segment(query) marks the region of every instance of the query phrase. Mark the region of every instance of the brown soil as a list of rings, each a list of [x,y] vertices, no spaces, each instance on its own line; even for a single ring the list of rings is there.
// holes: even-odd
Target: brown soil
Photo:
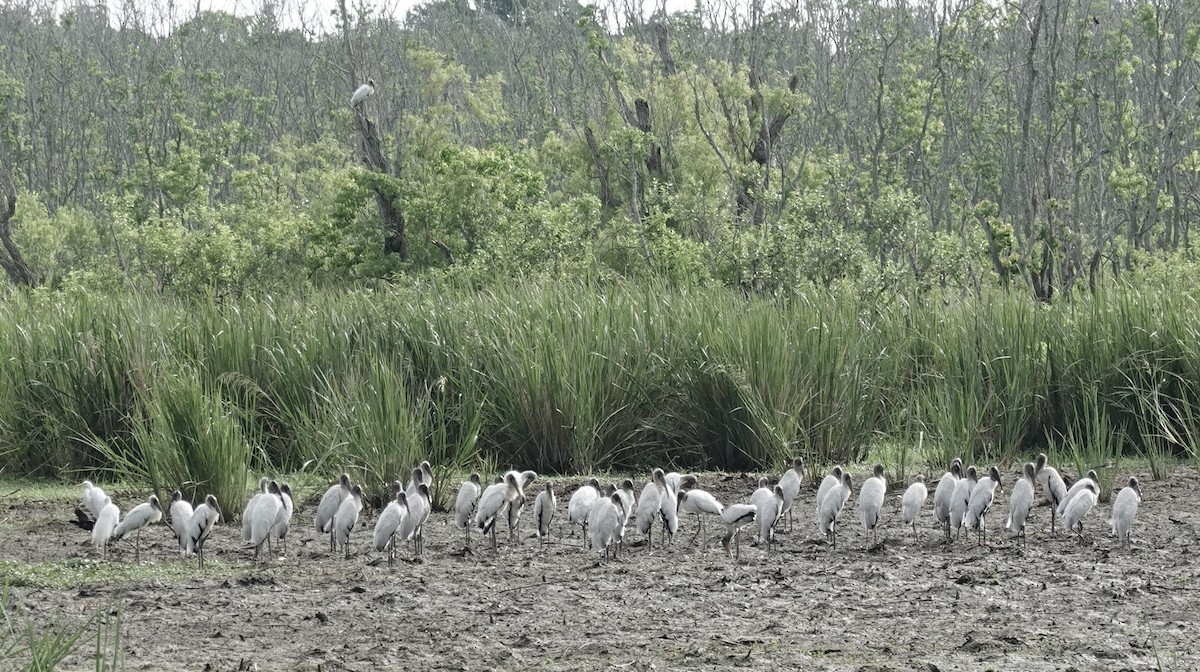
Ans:
[[[633,546],[619,560],[603,563],[568,533],[564,518],[568,494],[560,488],[554,543],[541,547],[533,538],[495,553],[475,534],[469,554],[447,514],[434,514],[426,526],[426,559],[389,568],[383,555],[368,549],[375,515],[363,515],[349,561],[331,555],[311,526],[312,501],[298,512],[286,557],[255,568],[234,526],[222,526],[209,541],[211,565],[163,580],[80,584],[64,589],[14,588],[34,617],[78,622],[119,600],[123,606],[123,642],[128,670],[257,670],[498,669],[651,669],[720,668],[840,670],[1183,670],[1200,668],[1200,653],[1189,644],[1197,626],[1197,474],[1186,468],[1166,482],[1142,478],[1145,499],[1137,515],[1133,550],[1120,550],[1104,524],[1111,510],[1103,503],[1087,517],[1085,540],[1049,535],[1049,509],[1034,509],[1028,550],[1019,550],[1002,533],[1011,475],[988,522],[996,544],[980,548],[973,541],[944,546],[931,518],[932,492],[926,505],[922,540],[914,541],[898,520],[899,489],[888,493],[882,544],[868,550],[853,498],[843,514],[840,546],[834,551],[818,538],[812,514],[815,491],[807,482],[797,502],[795,532],[781,534],[774,554],[750,544],[750,528],[743,531],[740,563],[724,557],[715,523],[707,551],[689,543],[696,521],[685,519],[673,546],[662,550]],[[5,502],[0,511],[0,561],[98,562],[82,531],[63,522],[71,512],[35,502]],[[143,535],[142,563],[180,563],[165,524]],[[751,476],[706,475],[700,483],[726,501],[746,499],[753,488]],[[86,647],[66,660],[65,669],[94,669],[93,648]],[[120,542],[108,562],[133,563],[133,544]],[[528,535],[532,516],[527,510],[521,529]],[[120,497],[123,510],[136,502]]]

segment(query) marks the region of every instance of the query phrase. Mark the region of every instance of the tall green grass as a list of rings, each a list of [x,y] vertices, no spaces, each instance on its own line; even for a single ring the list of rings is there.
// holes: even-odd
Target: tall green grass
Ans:
[[[349,469],[378,501],[423,458],[436,464],[438,499],[463,472],[513,467],[556,473],[641,469],[654,465],[734,470],[780,468],[800,454],[812,469],[864,460],[872,445],[914,446],[923,431],[925,467],[942,470],[955,455],[977,464],[1022,462],[1051,444],[1093,466],[1130,451],[1156,451],[1162,462],[1192,453],[1200,432],[1200,291],[1190,287],[1119,287],[1045,306],[1016,293],[867,305],[852,296],[813,292],[752,299],[722,288],[671,288],[657,285],[513,284],[484,292],[430,284],[385,290],[323,291],[213,306],[142,297],[83,297],[42,293],[9,295],[0,341],[0,470],[71,477],[106,468],[132,472],[168,492],[179,482],[190,482],[198,495],[209,489],[235,514],[253,473],[307,471],[320,481]]]

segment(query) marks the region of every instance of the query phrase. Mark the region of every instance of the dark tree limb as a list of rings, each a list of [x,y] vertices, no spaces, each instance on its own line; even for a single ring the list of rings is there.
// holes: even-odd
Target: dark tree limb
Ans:
[[[0,210],[0,264],[11,282],[29,287],[36,287],[39,282],[38,275],[24,260],[12,237],[12,226],[11,221],[16,212],[17,196],[15,186],[8,172],[0,167],[0,189],[3,189],[3,206]]]
[[[663,65],[664,74],[668,76],[674,76],[677,72],[676,64],[670,49],[670,43],[667,25],[660,22],[654,25],[656,40],[656,46]]]
[[[584,131],[586,141],[596,167],[599,186],[599,195],[602,206],[616,210],[619,205],[612,191],[608,168],[603,159],[593,132],[590,126],[585,126]]]
[[[375,199],[381,222],[386,237],[384,247],[385,254],[396,253],[402,261],[408,259],[408,250],[405,232],[405,223],[403,215],[392,198],[374,185],[371,189]],[[381,145],[375,125],[359,107],[355,109],[355,120],[360,140],[360,146],[366,166],[374,172],[388,173],[388,167],[382,153]]]

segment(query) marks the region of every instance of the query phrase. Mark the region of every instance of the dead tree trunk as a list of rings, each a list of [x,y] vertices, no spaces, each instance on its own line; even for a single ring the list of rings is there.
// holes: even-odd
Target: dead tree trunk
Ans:
[[[375,200],[384,234],[384,254],[397,253],[402,261],[408,259],[408,251],[403,214],[392,196],[375,183],[370,188]],[[383,157],[378,133],[374,123],[365,115],[365,101],[353,110],[363,163],[372,171],[387,174],[391,173]],[[340,12],[343,42],[350,84],[349,91],[355,91],[359,85],[350,32],[350,18],[344,0],[339,0],[338,7]],[[393,175],[399,177],[399,166]]]
[[[0,189],[3,189],[3,202],[0,206],[0,265],[12,283],[34,288],[39,282],[38,275],[26,263],[12,237],[11,221],[16,212],[16,203],[17,199],[15,186],[6,170],[0,167]]]

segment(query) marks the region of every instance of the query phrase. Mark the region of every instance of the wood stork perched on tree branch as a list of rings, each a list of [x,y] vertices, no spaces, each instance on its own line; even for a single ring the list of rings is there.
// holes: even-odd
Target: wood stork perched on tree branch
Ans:
[[[375,85],[373,79],[369,78],[367,82],[356,89],[350,100],[350,107],[357,108],[371,96],[375,93]]]

